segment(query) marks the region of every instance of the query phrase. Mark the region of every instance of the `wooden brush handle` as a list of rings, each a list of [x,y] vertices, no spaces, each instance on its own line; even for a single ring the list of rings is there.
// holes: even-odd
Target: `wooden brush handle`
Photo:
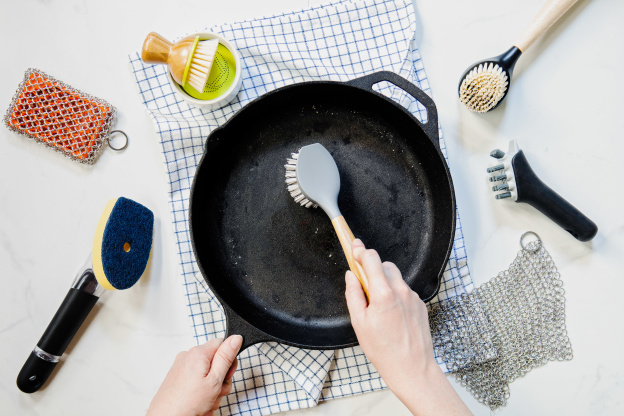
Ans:
[[[332,225],[333,225],[340,242],[351,271],[354,273],[362,286],[368,301],[369,299],[368,284],[368,280],[361,264],[353,257],[352,244],[355,238],[342,215],[332,219]]]
[[[165,64],[167,63],[170,51],[173,44],[162,36],[154,32],[149,33],[144,42],[142,50],[142,59],[144,62],[153,64],[160,63]]]
[[[548,0],[526,29],[522,33],[517,41],[514,45],[522,52],[524,52],[533,44],[536,39],[540,36],[554,24],[571,6],[575,4],[578,0]]]
[[[174,80],[180,85],[184,85],[184,75],[187,63],[191,57],[195,36],[189,36],[182,39],[175,43],[172,43],[157,33],[151,32],[145,39],[142,50],[142,60],[147,63],[158,64],[167,64],[170,72]]]

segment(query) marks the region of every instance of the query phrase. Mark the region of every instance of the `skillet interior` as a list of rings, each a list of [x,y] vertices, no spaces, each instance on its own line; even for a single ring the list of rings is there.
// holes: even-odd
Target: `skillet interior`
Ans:
[[[319,142],[329,150],[338,165],[341,178],[339,206],[354,234],[379,252],[382,259],[396,263],[410,286],[424,299],[435,296],[454,234],[454,199],[444,163],[431,141],[408,114],[388,101],[367,91],[339,83],[305,83],[275,91],[246,106],[222,128],[214,131],[208,139],[207,151],[198,168],[193,186],[190,209],[192,239],[197,260],[205,279],[222,302],[250,324],[284,342],[315,348],[328,348],[353,344],[357,341],[351,326],[344,296],[344,274],[348,266],[329,219],[321,209],[306,209],[297,205],[285,190],[283,166],[288,156],[304,145]]]

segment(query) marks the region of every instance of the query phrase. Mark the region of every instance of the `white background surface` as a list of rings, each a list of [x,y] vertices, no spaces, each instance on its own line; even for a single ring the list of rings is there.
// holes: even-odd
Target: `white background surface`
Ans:
[[[107,150],[93,167],[85,167],[0,127],[0,413],[4,415],[143,415],[177,352],[194,345],[182,294],[167,195],[166,177],[153,127],[145,115],[128,68],[128,53],[140,49],[146,33],[156,31],[170,39],[217,24],[295,10],[323,2],[298,0],[204,2],[198,1],[16,1],[0,0],[0,27],[3,55],[0,82],[0,111],[3,116],[26,68],[36,67],[77,88],[108,101],[120,110],[116,127],[129,133],[130,145],[122,154]],[[503,2],[494,0],[446,1],[423,0],[416,3],[419,45],[447,141],[472,276],[477,286],[507,267],[517,253],[519,236],[528,229],[538,232],[559,268],[567,294],[567,325],[574,352],[573,361],[549,363],[511,384],[509,404],[495,414],[623,414],[624,378],[622,314],[624,235],[622,164],[624,119],[623,76],[624,3],[620,0],[582,0],[520,58],[507,102],[494,112],[478,116],[463,109],[456,96],[458,77],[471,62],[499,54],[508,49],[541,6],[542,0]],[[156,216],[153,255],[148,275],[130,290],[108,294],[88,319],[45,388],[33,395],[21,394],[14,383],[17,373],[64,297],[75,274],[89,254],[94,228],[107,200],[125,195],[151,208]],[[600,232],[591,243],[580,243],[529,206],[494,200],[484,177],[492,148],[506,149],[509,138],[516,139],[541,178],[595,221]],[[406,408],[388,391],[327,402],[314,409],[290,412],[294,416],[339,415],[408,415]],[[457,389],[475,414],[490,414],[461,387]]]

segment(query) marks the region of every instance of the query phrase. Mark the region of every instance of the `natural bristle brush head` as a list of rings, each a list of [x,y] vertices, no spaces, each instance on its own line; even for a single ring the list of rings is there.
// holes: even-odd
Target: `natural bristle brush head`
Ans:
[[[320,206],[331,219],[341,215],[337,204],[338,195],[340,190],[340,175],[336,164],[329,151],[318,142],[301,148],[298,153],[291,154],[291,158],[287,159],[286,170],[286,180],[287,188],[294,200],[306,208]]]
[[[468,74],[464,77],[460,87],[459,94],[461,102],[470,110],[476,112],[483,113],[492,109],[500,102],[507,92],[508,84],[508,77],[506,72],[498,65],[490,62],[481,64],[471,69]]]
[[[517,60],[521,54],[520,50],[514,46],[502,55],[475,63],[465,71],[460,80],[458,91],[460,101],[470,110],[474,112],[483,113],[487,112],[499,106],[507,95],[509,88],[514,67]]]
[[[199,92],[203,92],[208,80],[219,45],[218,39],[200,40],[198,35],[195,41],[197,46],[196,47],[192,59],[187,66],[189,66],[188,73],[188,82],[193,88]]]
[[[121,290],[126,289],[134,285],[144,273],[150,256],[152,241],[154,216],[150,209],[132,200],[121,197],[110,200],[106,206],[97,225],[93,243],[92,257],[94,274],[99,284],[106,289],[111,290],[117,289]]]

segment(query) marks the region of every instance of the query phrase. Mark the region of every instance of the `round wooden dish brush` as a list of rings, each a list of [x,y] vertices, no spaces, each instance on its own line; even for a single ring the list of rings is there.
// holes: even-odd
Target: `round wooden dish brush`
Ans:
[[[155,32],[151,32],[144,41],[142,52],[142,60],[147,63],[156,64],[167,64],[173,79],[182,86],[187,83],[200,93],[204,91],[219,44],[218,39],[200,40],[199,36],[192,35],[184,38],[174,44]]]

